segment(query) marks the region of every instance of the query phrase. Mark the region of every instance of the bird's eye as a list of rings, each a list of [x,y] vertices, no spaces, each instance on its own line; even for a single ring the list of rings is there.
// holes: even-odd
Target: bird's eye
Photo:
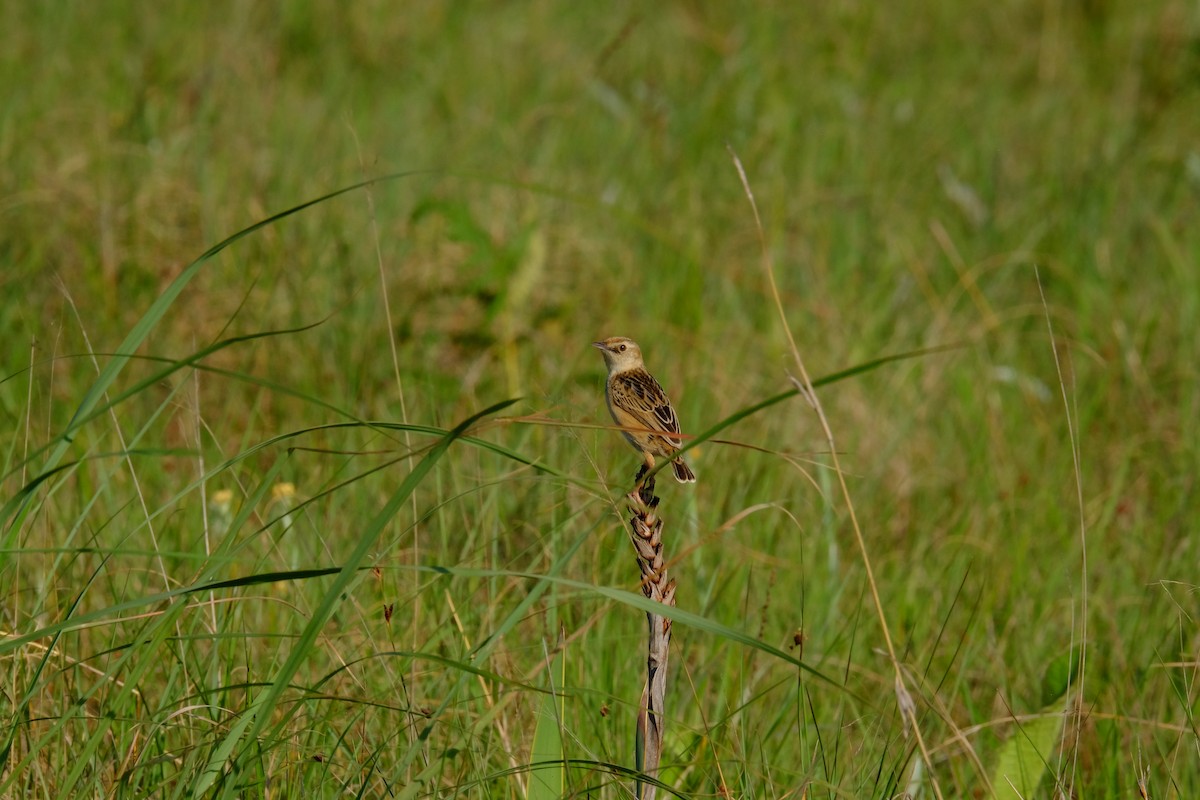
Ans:
[[[619,347],[619,351],[624,353],[627,348],[625,344],[621,344]]]

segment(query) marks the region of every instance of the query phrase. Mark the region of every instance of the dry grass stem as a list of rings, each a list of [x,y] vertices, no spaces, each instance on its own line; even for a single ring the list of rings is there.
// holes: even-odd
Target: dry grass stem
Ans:
[[[789,375],[789,379],[814,409],[829,447],[830,457],[849,516],[856,543],[862,559],[867,581],[895,678],[894,686],[898,707],[906,723],[904,730],[906,736],[911,732],[915,739],[929,773],[929,779],[934,795],[941,800],[943,795],[933,770],[929,752],[917,720],[916,705],[908,691],[880,595],[871,560],[839,459],[833,433],[803,361],[788,322],[775,278],[773,266],[755,199],[743,166],[737,154],[727,145],[752,211],[759,240],[762,264],[772,298],[794,362],[799,373],[799,378]]]
[[[647,677],[638,714],[636,742],[636,763],[638,772],[655,778],[660,763],[664,734],[666,685],[672,622],[670,618],[648,611]],[[662,538],[663,522],[656,514],[660,499],[654,495],[654,477],[644,478],[644,466],[639,473],[636,488],[627,496],[631,507],[630,534],[642,576],[641,587],[646,597],[672,607],[675,603],[675,582],[669,578],[664,556]],[[657,786],[639,781],[635,791],[639,800],[653,800]]]

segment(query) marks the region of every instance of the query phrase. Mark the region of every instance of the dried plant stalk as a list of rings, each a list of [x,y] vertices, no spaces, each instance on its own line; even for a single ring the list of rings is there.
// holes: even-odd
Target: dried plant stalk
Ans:
[[[652,777],[657,777],[662,751],[665,717],[665,696],[672,621],[667,617],[647,611],[648,629],[647,676],[637,720],[636,749],[636,763],[639,773]],[[656,513],[660,500],[654,494],[654,478],[650,477],[642,481],[645,471],[645,466],[639,471],[636,488],[628,496],[631,511],[630,534],[642,576],[641,587],[646,597],[672,607],[675,603],[675,582],[668,577],[663,554],[662,533],[663,523]],[[641,800],[653,800],[657,786],[638,779],[635,796]]]

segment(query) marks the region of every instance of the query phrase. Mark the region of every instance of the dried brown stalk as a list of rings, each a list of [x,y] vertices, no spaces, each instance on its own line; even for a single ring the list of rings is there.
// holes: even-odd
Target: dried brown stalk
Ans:
[[[636,749],[636,765],[639,773],[652,777],[657,777],[662,752],[665,716],[665,695],[672,622],[670,618],[647,611],[648,629],[647,676],[637,720]],[[630,518],[630,535],[642,575],[641,588],[646,597],[671,607],[675,607],[675,582],[669,578],[663,554],[662,534],[663,522],[656,513],[660,500],[654,494],[654,480],[652,476],[644,479],[645,466],[638,473],[636,489],[627,496],[632,514]],[[642,782],[639,778],[636,788],[636,797],[640,800],[654,800],[656,784]]]

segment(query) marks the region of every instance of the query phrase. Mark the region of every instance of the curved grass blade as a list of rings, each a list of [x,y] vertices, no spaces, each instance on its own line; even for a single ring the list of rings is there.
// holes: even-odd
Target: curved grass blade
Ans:
[[[478,421],[515,403],[516,398],[495,404],[468,418],[446,434],[412,470],[387,502],[366,527],[355,548],[335,577],[268,689],[257,697],[240,715],[214,749],[193,789],[193,797],[202,797],[224,773],[230,760],[239,761],[242,754],[234,755],[243,738],[253,742],[272,720],[284,692],[291,684],[292,679],[310,654],[317,637],[353,582],[384,529],[449,447]],[[272,726],[279,731],[301,707],[299,703],[280,713]],[[227,783],[223,794],[236,793],[237,788]]]
[[[259,230],[302,211],[358,189],[419,174],[428,174],[429,170],[414,170],[381,176],[338,189],[263,219],[237,232],[210,248],[185,268],[156,299],[129,332],[111,360],[106,364],[81,401],[42,468],[43,473],[53,470],[59,463],[73,440],[73,434],[89,419],[105,393],[185,288],[207,262],[229,246]]]
[[[936,347],[919,349],[880,357],[819,378],[811,382],[814,388],[836,383],[854,376],[866,373],[893,362],[908,360],[942,352],[964,348],[966,344],[952,344]],[[686,441],[677,453],[684,454],[689,450],[711,439],[719,433],[740,421],[772,406],[801,394],[801,390],[793,388],[775,395],[738,411],[723,419],[702,433]],[[653,476],[672,462],[660,458],[656,466],[647,473],[647,477]]]
[[[697,614],[674,607],[666,607],[640,593],[588,583],[554,575],[513,571],[452,567],[436,565],[411,566],[399,569],[412,569],[450,576],[477,577],[519,577],[578,590],[583,593],[594,593],[645,612],[651,611],[674,621],[755,649],[805,671],[856,700],[869,706],[869,702],[853,693],[844,685],[786,652],[748,634]]]

